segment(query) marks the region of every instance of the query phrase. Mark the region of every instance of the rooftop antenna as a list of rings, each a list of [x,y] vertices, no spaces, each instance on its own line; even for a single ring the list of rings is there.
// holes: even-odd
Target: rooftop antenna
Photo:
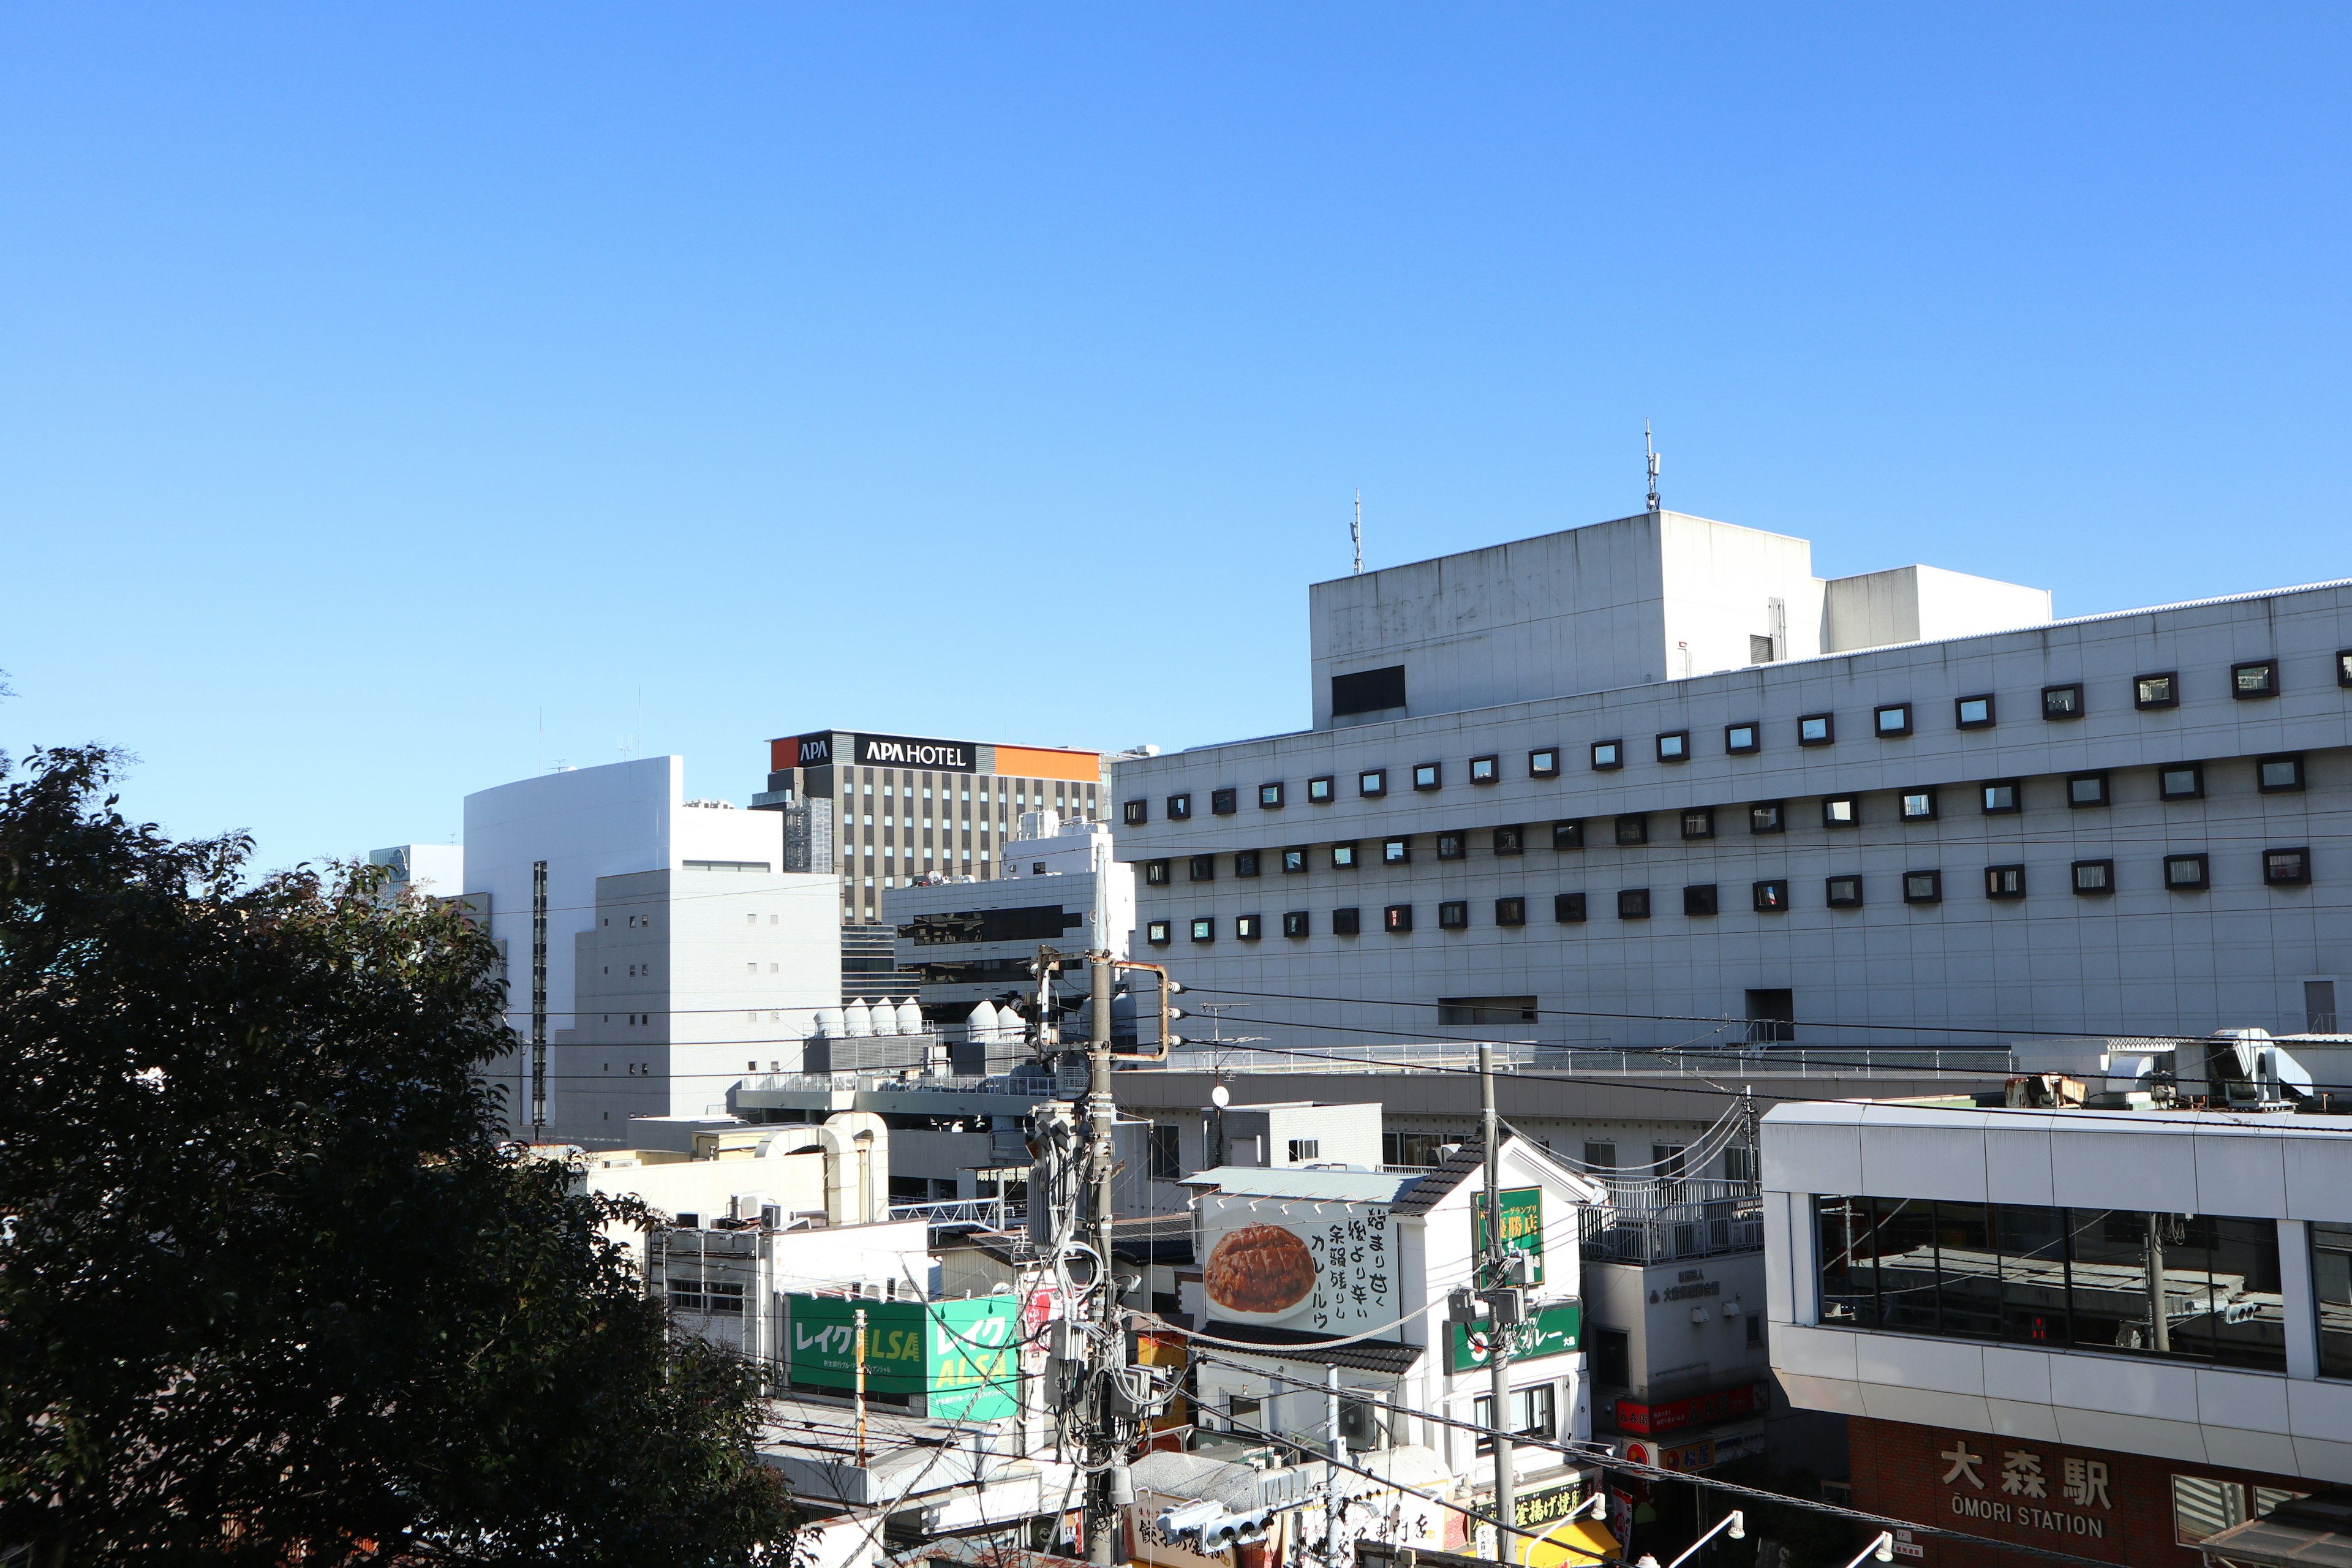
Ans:
[[[1647,477],[1648,480],[1647,509],[1650,513],[1656,515],[1661,510],[1658,484],[1660,473],[1660,456],[1654,446],[1650,423],[1645,419],[1644,432]]]
[[[1360,574],[1363,569],[1361,548],[1361,499],[1360,487],[1355,491],[1354,517],[1351,526],[1351,541],[1354,552],[1353,574]]]

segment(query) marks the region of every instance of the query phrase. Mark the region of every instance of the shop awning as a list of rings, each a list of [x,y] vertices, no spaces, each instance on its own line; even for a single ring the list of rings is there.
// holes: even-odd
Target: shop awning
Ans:
[[[2352,1568],[2352,1489],[2333,1489],[2285,1502],[2265,1516],[2229,1528],[2198,1543],[2208,1568]]]
[[[1592,1520],[1580,1520],[1562,1525],[1536,1541],[1518,1540],[1512,1557],[1528,1568],[1588,1568],[1620,1558],[1619,1543],[1603,1524]]]

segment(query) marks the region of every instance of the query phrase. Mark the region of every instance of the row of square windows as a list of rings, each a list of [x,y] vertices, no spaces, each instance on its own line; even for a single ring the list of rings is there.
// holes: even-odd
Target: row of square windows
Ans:
[[[2256,787],[2263,794],[2301,792],[2306,786],[2304,761],[2300,754],[2257,759]],[[2175,802],[2205,798],[2204,764],[2189,763],[2158,769],[2159,799]],[[2101,771],[2065,776],[2066,804],[2075,810],[2113,805],[2111,774]],[[2001,780],[1977,786],[1980,813],[1989,816],[2017,815],[2023,810],[2023,780]],[[1897,820],[1915,823],[1938,820],[1942,794],[1937,786],[1927,786],[1897,793]],[[1859,826],[1863,820],[1861,795],[1843,795],[1822,799],[1822,826],[1834,829]],[[1785,833],[1789,818],[1785,801],[1751,804],[1747,809],[1750,835]],[[1694,807],[1677,813],[1683,841],[1708,840],[1717,837],[1717,807]],[[1649,844],[1651,813],[1633,813],[1613,817],[1612,842],[1625,847]],[[1524,853],[1529,829],[1514,824],[1489,829],[1492,854],[1508,856]],[[1585,819],[1566,819],[1550,824],[1551,847],[1564,851],[1586,847]],[[1472,834],[1464,830],[1433,835],[1438,860],[1465,859]],[[1380,840],[1379,862],[1397,866],[1412,862],[1413,837],[1403,836]],[[1309,869],[1310,848],[1301,846],[1273,851],[1284,874],[1299,874]],[[1327,846],[1330,867],[1352,870],[1360,863],[1360,845],[1351,841]],[[1171,884],[1174,861],[1162,858],[1143,861],[1145,883],[1155,887]],[[1217,870],[1215,855],[1187,857],[1189,881],[1213,881]],[[1234,876],[1245,878],[1261,875],[1264,851],[1234,851]]]
[[[2279,660],[2268,659],[2231,667],[2231,695],[2245,700],[2267,698],[2279,691]],[[2178,707],[2179,684],[2177,671],[2136,677],[2134,707],[2145,710]],[[2084,685],[2075,683],[2042,688],[2042,718],[2052,721],[2076,719],[2085,712]],[[1915,734],[1913,703],[1883,704],[1874,710],[1874,732],[1882,739],[1898,739]],[[1956,699],[1956,727],[1962,730],[1991,729],[1996,721],[1996,697],[1987,693]],[[1835,715],[1826,712],[1800,716],[1796,742],[1801,747],[1827,746],[1835,742]],[[1725,727],[1726,754],[1750,754],[1762,750],[1762,727],[1752,721]],[[1690,731],[1662,731],[1654,738],[1657,761],[1669,763],[1688,761],[1692,754]],[[1625,765],[1625,741],[1616,738],[1591,742],[1591,767],[1597,772],[1615,771]],[[1528,752],[1528,775],[1536,779],[1559,776],[1561,752],[1558,747],[1542,747]],[[1389,769],[1381,767],[1359,770],[1359,797],[1374,799],[1389,794]],[[1492,784],[1500,781],[1500,755],[1491,754],[1470,758],[1469,777],[1472,784]],[[1444,788],[1443,763],[1417,763],[1411,771],[1412,789],[1425,793]],[[1328,804],[1337,799],[1335,775],[1309,778],[1306,795],[1309,804]],[[1258,785],[1257,801],[1260,809],[1279,809],[1286,803],[1286,784],[1277,782]],[[1192,816],[1192,795],[1188,792],[1168,795],[1163,805],[1169,820],[1187,820]],[[1211,791],[1212,815],[1237,813],[1239,789],[1227,787]],[[1124,801],[1122,814],[1126,826],[1144,826],[1150,819],[1148,800]],[[2352,689],[2352,649],[2336,654],[2338,684]]]
[[[2263,852],[2263,880],[2269,886],[2305,886],[2311,881],[2308,847],[2272,848]],[[2165,856],[2162,885],[2175,892],[2203,891],[2211,887],[2210,856],[2200,852]],[[2074,860],[2069,867],[2072,891],[2085,898],[2110,895],[2117,889],[2114,859]],[[2015,864],[1985,868],[1983,894],[1990,900],[2012,902],[2027,896],[2026,867]],[[1902,879],[1902,901],[1916,905],[1941,903],[1944,892],[1940,869],[1906,871]],[[1790,883],[1786,878],[1751,883],[1751,908],[1759,913],[1780,913],[1791,908]],[[1864,905],[1864,879],[1859,874],[1826,878],[1825,904],[1832,909],[1854,909]],[[1683,914],[1710,917],[1720,912],[1717,884],[1696,884],[1682,889]],[[1652,889],[1623,889],[1615,895],[1619,920],[1644,921],[1652,915]],[[1554,919],[1557,923],[1583,923],[1587,919],[1587,895],[1580,891],[1554,895]],[[1527,899],[1513,895],[1495,900],[1494,923],[1504,928],[1527,924]],[[1438,925],[1443,931],[1469,928],[1469,900],[1444,900],[1438,904]],[[1381,930],[1400,933],[1414,930],[1413,905],[1396,904],[1381,909]],[[1310,911],[1295,910],[1280,916],[1282,935],[1295,939],[1312,935]],[[1333,934],[1360,934],[1361,910],[1348,907],[1330,912]],[[1238,941],[1255,941],[1263,935],[1263,916],[1252,914],[1234,917],[1234,934]],[[1202,916],[1189,920],[1190,939],[1196,943],[1215,941],[1217,919]],[[1162,919],[1147,921],[1146,941],[1152,945],[1169,945],[1176,921]]]

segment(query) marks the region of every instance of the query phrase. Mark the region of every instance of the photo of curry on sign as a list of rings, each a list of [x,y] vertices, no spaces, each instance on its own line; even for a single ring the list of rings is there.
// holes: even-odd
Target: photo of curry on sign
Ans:
[[[1390,1322],[1398,1315],[1391,1235],[1387,1205],[1364,1203],[1292,1201],[1216,1194],[1202,1198],[1203,1237],[1209,1247],[1202,1281],[1213,1316],[1232,1321],[1340,1334]]]

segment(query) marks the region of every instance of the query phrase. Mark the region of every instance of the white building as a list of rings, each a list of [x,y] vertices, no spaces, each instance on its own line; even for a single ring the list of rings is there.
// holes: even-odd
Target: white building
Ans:
[[[626,1143],[631,1117],[724,1115],[727,1090],[749,1073],[774,1071],[813,1030],[816,1010],[835,1005],[839,954],[835,879],[781,872],[782,818],[684,797],[682,757],[666,756],[542,774],[466,797],[466,884],[505,957],[509,1017],[517,1036],[517,1049],[491,1068],[516,1131],[601,1148]]]
[[[1943,1110],[1899,1104],[1819,1103],[1780,1106],[1762,1119],[1764,1215],[1771,1364],[1792,1402],[1849,1417],[1853,1505],[1872,1512],[2134,1564],[2196,1563],[2198,1541],[2328,1484],[2352,1483],[2352,1127],[2331,1116],[2121,1110]],[[1927,1545],[1935,1562],[1969,1564],[2010,1560],[1939,1542]]]
[[[2220,1026],[2312,1027],[2352,973],[2352,584],[2337,583],[2053,623],[2042,592],[1920,567],[1822,582],[1804,542],[1666,512],[1316,584],[1311,591],[1315,729],[1113,763],[1119,858],[1140,868],[1138,956],[1160,956],[1198,999],[1248,998],[1250,1026],[1290,1044],[1439,1033],[1617,1047],[1738,1043],[2000,1045],[2012,1032],[2200,1033]]]

